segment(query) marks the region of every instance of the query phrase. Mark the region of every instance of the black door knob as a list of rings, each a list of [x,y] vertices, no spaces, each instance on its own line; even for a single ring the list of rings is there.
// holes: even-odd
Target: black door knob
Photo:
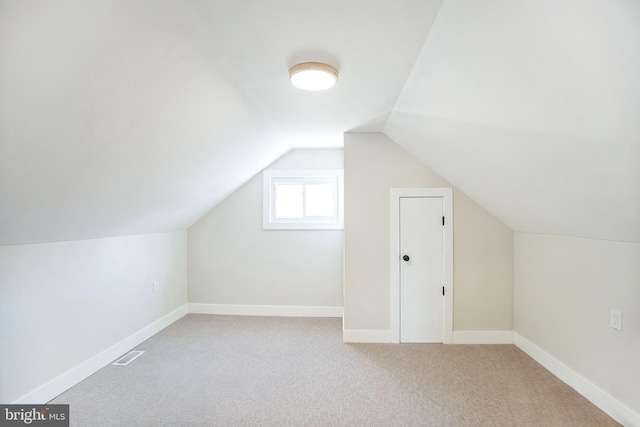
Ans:
[[[401,258],[405,261],[409,261],[410,259],[411,258],[407,255],[405,255]]]

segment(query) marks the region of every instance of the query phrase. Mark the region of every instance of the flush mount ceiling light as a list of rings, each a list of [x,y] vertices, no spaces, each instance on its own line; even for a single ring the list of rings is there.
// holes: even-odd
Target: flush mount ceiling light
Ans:
[[[323,63],[313,62],[308,62],[304,63],[298,64],[290,68],[289,73],[291,83],[296,87],[304,90],[315,91],[319,91],[327,89],[335,85],[337,81],[338,73],[334,67]]]

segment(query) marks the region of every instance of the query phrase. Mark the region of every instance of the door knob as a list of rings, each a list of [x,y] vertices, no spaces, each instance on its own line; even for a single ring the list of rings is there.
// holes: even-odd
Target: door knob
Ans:
[[[408,262],[410,259],[411,258],[407,255],[405,255],[401,258],[406,262]]]

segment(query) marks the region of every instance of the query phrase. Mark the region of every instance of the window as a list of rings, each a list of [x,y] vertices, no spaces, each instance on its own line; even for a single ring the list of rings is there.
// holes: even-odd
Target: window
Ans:
[[[263,229],[343,229],[343,170],[264,170],[263,175]]]

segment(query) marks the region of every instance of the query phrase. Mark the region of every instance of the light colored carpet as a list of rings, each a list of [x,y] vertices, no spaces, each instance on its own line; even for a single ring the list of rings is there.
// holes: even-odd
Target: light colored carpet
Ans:
[[[450,426],[612,426],[618,424],[569,387],[555,377],[513,345],[346,344],[342,342],[341,319],[247,317],[198,315],[191,314],[135,348],[147,352],[127,366],[107,366],[51,402],[70,404],[71,424],[75,426]]]

